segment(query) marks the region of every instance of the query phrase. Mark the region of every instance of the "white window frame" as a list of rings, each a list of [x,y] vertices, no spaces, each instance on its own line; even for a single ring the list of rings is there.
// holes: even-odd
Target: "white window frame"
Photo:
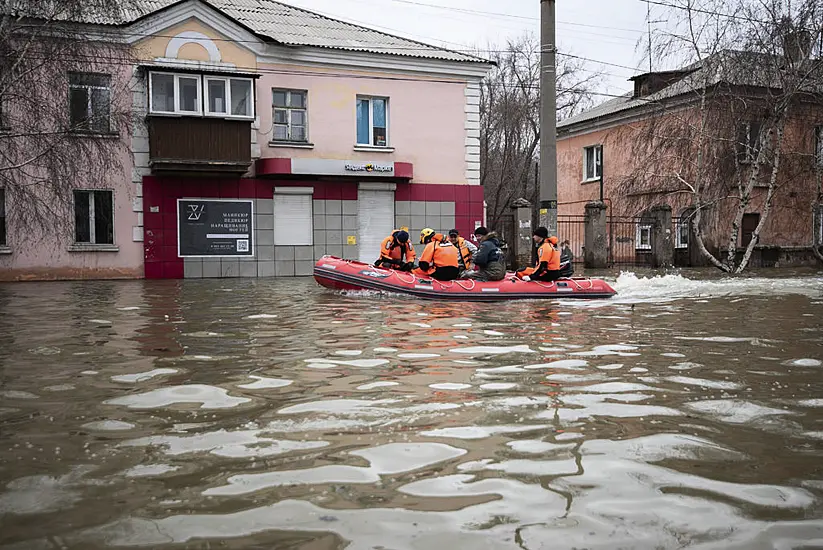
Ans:
[[[741,123],[745,129],[745,143],[741,144],[744,148],[744,154],[741,163],[746,164],[754,163],[757,159],[761,149],[765,146],[766,134],[763,130],[764,130],[762,122],[752,120]],[[757,148],[752,147],[752,138],[751,133],[753,124],[756,124],[759,128],[759,133],[757,141]]]
[[[223,76],[203,75],[201,87],[201,96],[205,116],[213,117],[252,120],[254,116],[255,109],[254,105],[255,101],[255,93],[254,80],[249,78],[243,78],[228,76]],[[231,113],[232,100],[231,93],[231,81],[239,81],[248,82],[250,87],[250,104],[251,114],[241,115],[235,115]],[[208,95],[209,89],[208,85],[210,81],[217,81],[222,82],[224,87],[225,107],[225,112],[214,112],[210,110],[210,99]]]
[[[676,223],[675,240],[675,248],[680,249],[688,248],[691,237],[690,230],[691,218],[688,218],[685,222],[682,218]],[[685,242],[682,242],[681,237],[685,236]]]
[[[274,226],[274,246],[314,246],[314,220],[313,187],[275,187],[274,192],[274,204],[273,208]],[[308,197],[309,209],[310,209],[308,218],[310,226],[307,235],[294,238],[288,234],[279,234],[278,229],[277,210],[278,212],[278,199],[289,201],[284,197],[296,197],[294,196]]]
[[[583,168],[582,181],[585,183],[595,181],[599,181],[602,176],[602,168],[603,148],[602,144],[588,146],[583,148]],[[594,150],[594,162],[593,177],[588,177],[588,150]],[[600,163],[597,162],[599,156]]]
[[[308,90],[277,88],[272,88],[272,141],[284,143],[301,143],[306,144],[310,143],[309,137],[308,96]],[[301,140],[292,138],[292,113],[295,111],[303,111],[305,117],[304,121],[305,133],[304,139]],[[284,124],[275,122],[275,110],[285,110],[287,113],[287,139],[279,139],[275,136],[274,131],[275,126],[281,126]],[[305,106],[301,108],[291,107],[291,97],[293,93],[303,94],[305,98]],[[275,92],[286,93],[286,107],[275,106],[273,97]]]
[[[88,130],[76,129],[72,128],[72,132],[96,134],[107,134],[113,132],[111,114],[112,98],[111,75],[107,74],[99,73],[70,72],[69,77],[69,90],[76,89],[83,89],[88,90],[87,95],[86,115],[90,126]],[[107,123],[108,129],[102,133],[90,127],[94,119],[93,104],[93,95],[91,90],[108,90],[108,95],[109,111],[107,117]],[[92,75],[107,78],[109,82],[109,86],[101,86],[86,84],[73,84],[71,81],[71,74],[80,75]],[[71,111],[68,116],[71,118]],[[0,121],[1,126],[3,121]]]
[[[2,196],[2,201],[0,201],[0,226],[2,229],[3,237],[0,241],[0,249],[8,247],[8,233],[7,216],[6,216],[8,197],[5,192],[5,188],[0,187],[0,196]]]
[[[652,224],[648,223],[638,223],[636,231],[636,244],[635,246],[636,250],[651,250],[652,230]],[[642,244],[642,236],[644,232],[648,232],[648,244]]]
[[[816,246],[823,246],[823,205],[818,205],[817,210],[817,228],[816,235],[817,239]]]
[[[814,129],[814,149],[815,165],[818,167],[823,167],[823,126],[816,126]]]
[[[73,200],[73,207],[72,214],[75,215],[77,205],[76,200],[76,193],[85,193],[89,201],[89,241],[85,242],[77,241],[77,231],[75,225],[73,240],[74,245],[84,246],[93,245],[107,247],[115,246],[116,240],[115,230],[116,226],[114,218],[115,212],[115,198],[113,189],[74,189],[72,194]],[[112,226],[112,243],[97,243],[95,217],[94,194],[97,192],[107,192],[111,194],[111,200],[112,210],[111,214]]]
[[[359,143],[356,135],[355,136],[356,147],[368,147],[382,149],[387,149],[391,147],[390,130],[390,98],[387,96],[377,96],[357,95],[355,106],[355,135],[357,132],[357,123],[356,119],[357,109],[357,101],[364,100],[369,101],[369,143]],[[385,118],[386,140],[385,145],[374,145],[374,100],[385,100]]]
[[[203,115],[203,80],[201,75],[184,73],[174,73],[163,71],[150,71],[149,76],[149,114],[174,115]],[[161,75],[172,76],[174,79],[173,91],[174,99],[174,111],[158,110],[155,109],[153,94],[153,75]],[[185,111],[180,108],[180,78],[197,79],[198,83],[197,90],[197,111]]]

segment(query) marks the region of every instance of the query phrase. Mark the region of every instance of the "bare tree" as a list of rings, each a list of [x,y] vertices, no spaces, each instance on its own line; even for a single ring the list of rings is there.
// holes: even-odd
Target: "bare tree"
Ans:
[[[484,187],[488,208],[488,221],[493,226],[497,226],[513,200],[522,197],[537,203],[539,188],[535,181],[540,133],[539,121],[540,49],[539,41],[531,35],[515,41],[509,41],[504,51],[493,51],[487,56],[497,64],[481,86],[481,182]],[[557,80],[558,119],[565,118],[578,112],[590,104],[592,87],[598,73],[585,70],[579,60],[558,55]]]
[[[813,146],[796,131],[817,119],[823,123],[823,64],[813,56],[813,47],[823,28],[823,6],[819,0],[784,1],[780,0],[671,0],[667,8],[672,27],[655,45],[657,55],[679,60],[690,57],[693,62],[678,73],[674,82],[646,98],[649,117],[620,136],[631,141],[637,168],[623,180],[619,193],[653,202],[661,195],[675,196],[670,202],[689,208],[693,216],[691,223],[693,241],[703,257],[714,266],[728,273],[744,272],[774,209],[791,207],[792,183],[802,177],[815,177]],[[738,248],[743,219],[754,204],[759,208],[759,220],[741,254]],[[808,205],[804,207],[797,219],[808,220]]]
[[[132,101],[129,86],[132,65],[128,47],[119,41],[115,31],[91,34],[83,23],[118,22],[129,1],[115,0],[0,0],[0,187],[4,188],[8,210],[7,222],[16,234],[29,238],[65,233],[73,224],[73,190],[79,187],[89,189],[110,186],[113,177],[121,175],[127,153]]]

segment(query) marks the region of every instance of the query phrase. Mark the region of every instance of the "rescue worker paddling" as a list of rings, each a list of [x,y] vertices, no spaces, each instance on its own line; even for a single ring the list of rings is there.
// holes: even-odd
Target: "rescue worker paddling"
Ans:
[[[458,278],[460,272],[459,267],[459,253],[457,248],[441,234],[437,233],[431,228],[424,228],[420,234],[420,242],[426,246],[420,257],[417,268],[411,272],[417,276],[428,277],[443,281],[450,281]]]
[[[532,281],[530,280],[549,282],[554,281],[561,278],[560,265],[560,253],[555,247],[558,241],[556,236],[549,237],[547,228],[541,226],[534,230],[533,239],[538,248],[538,257],[535,268],[526,268],[517,272],[516,276],[525,281]]]
[[[394,230],[391,235],[387,237],[382,241],[380,251],[380,258],[374,263],[375,267],[381,267],[406,271],[411,271],[414,265],[414,261],[416,256],[416,252],[409,239],[409,233],[405,230]]]

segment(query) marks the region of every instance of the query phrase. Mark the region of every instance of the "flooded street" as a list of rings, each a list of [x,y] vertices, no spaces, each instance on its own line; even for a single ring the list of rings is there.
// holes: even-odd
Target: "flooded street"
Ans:
[[[819,548],[823,546],[823,282],[819,272],[796,277],[693,281],[676,274],[647,279],[624,273],[613,283],[620,294],[613,300],[471,304],[427,302],[396,296],[332,293],[309,279],[27,283],[0,286],[0,549],[108,548],[415,549]]]

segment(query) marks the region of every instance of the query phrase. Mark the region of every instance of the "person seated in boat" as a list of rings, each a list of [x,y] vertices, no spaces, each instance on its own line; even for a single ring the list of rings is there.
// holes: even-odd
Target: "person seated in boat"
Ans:
[[[410,236],[406,230],[402,229],[398,230],[394,230],[391,235],[385,238],[381,244],[380,255],[379,259],[374,263],[375,267],[380,267],[405,271],[411,271],[414,265],[414,261],[416,257],[416,253],[414,248],[410,241]]]
[[[459,267],[461,272],[471,269],[471,261],[472,257],[477,251],[479,248],[468,240],[460,236],[457,229],[451,229],[448,234],[449,241],[457,248],[459,253],[458,257]]]
[[[554,281],[561,278],[560,267],[560,252],[554,247],[557,243],[557,237],[553,236],[549,237],[547,228],[541,226],[535,229],[533,233],[533,239],[538,249],[538,258],[535,267],[522,269],[516,272],[516,276],[525,281],[532,281],[530,280],[549,282]]]
[[[560,265],[559,270],[562,278],[567,278],[572,277],[574,273],[573,260],[574,256],[570,247],[570,242],[567,238],[561,245],[560,260]]]
[[[485,227],[481,226],[475,229],[475,235],[480,239],[480,245],[472,260],[473,270],[465,272],[461,278],[471,279],[479,281],[499,281],[504,279],[506,274],[506,264],[505,257],[500,247],[500,243],[495,232],[491,232]]]
[[[420,234],[420,242],[426,246],[420,257],[417,268],[411,272],[417,276],[428,277],[443,281],[450,281],[458,278],[460,272],[458,259],[459,253],[455,246],[441,234],[437,233],[431,228],[424,228]]]

